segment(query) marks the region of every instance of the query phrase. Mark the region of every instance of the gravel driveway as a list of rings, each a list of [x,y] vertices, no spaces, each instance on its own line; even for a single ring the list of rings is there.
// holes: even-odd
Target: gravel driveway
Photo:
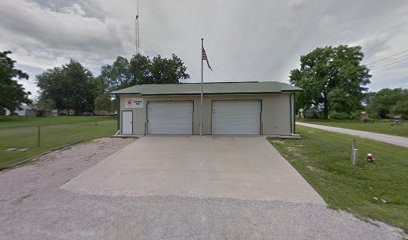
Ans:
[[[225,198],[200,198],[169,196],[152,196],[146,197],[112,196],[79,194],[61,189],[61,186],[82,172],[133,141],[124,139],[102,139],[91,143],[75,146],[70,149],[49,154],[36,164],[0,173],[0,239],[70,239],[223,239],[388,239],[401,239],[401,232],[397,229],[379,222],[370,222],[362,221],[347,213],[332,210],[321,204],[288,202],[275,200],[274,201],[240,200]]]

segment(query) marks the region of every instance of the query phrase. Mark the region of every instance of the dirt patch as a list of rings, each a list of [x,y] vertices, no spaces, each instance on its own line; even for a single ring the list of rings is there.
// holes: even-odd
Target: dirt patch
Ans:
[[[298,158],[302,158],[302,159],[304,158],[303,154],[300,153],[298,147],[289,146],[285,148],[285,149],[296,157]]]
[[[309,165],[305,166],[312,172],[317,173],[321,173],[321,170],[318,169],[313,166]]]
[[[283,140],[270,139],[270,142],[274,144],[283,144]]]

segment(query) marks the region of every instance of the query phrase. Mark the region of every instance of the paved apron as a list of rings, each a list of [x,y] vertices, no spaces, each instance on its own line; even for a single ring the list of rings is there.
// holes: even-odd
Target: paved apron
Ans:
[[[206,198],[228,198],[248,200],[281,200],[293,202],[303,202],[325,204],[321,197],[316,192],[302,177],[278,152],[264,137],[257,136],[253,137],[175,136],[170,137],[162,136],[149,136],[138,140],[112,155],[61,187],[64,189],[87,194],[118,196],[176,196]]]

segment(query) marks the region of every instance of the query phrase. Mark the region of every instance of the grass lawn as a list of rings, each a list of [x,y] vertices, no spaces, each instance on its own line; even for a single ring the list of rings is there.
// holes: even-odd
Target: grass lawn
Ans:
[[[369,140],[357,138],[351,136],[298,126],[298,131],[302,139],[275,140],[270,138],[271,142],[278,150],[298,171],[324,199],[332,208],[350,211],[358,217],[376,219],[399,227],[408,233],[408,148],[401,147]],[[351,163],[351,141],[356,138],[359,154],[359,165],[354,167]],[[364,159],[365,155],[369,151],[373,153],[376,163],[369,163]]]
[[[0,167],[4,167],[16,162],[18,162],[60,146],[83,140],[90,140],[96,138],[113,135],[116,131],[117,121],[115,117],[78,117],[72,116],[50,117],[41,118],[35,117],[16,117],[0,117]],[[37,127],[41,125],[41,142],[40,147],[37,147]],[[25,151],[4,151],[11,148],[29,148]]]
[[[346,128],[365,131],[394,135],[408,137],[408,122],[404,121],[398,126],[391,124],[394,122],[391,120],[376,120],[375,122],[365,123],[360,121],[344,120],[334,120],[312,119],[297,119],[297,121],[302,122],[316,124],[331,126],[336,127]]]

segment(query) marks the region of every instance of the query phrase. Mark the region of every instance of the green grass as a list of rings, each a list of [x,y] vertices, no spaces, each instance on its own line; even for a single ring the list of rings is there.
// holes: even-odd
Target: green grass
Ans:
[[[360,121],[346,120],[334,120],[312,119],[307,119],[301,118],[303,119],[297,119],[297,121],[301,122],[331,126],[336,127],[353,129],[357,130],[373,132],[392,135],[408,137],[408,122],[403,122],[399,125],[394,125],[392,120],[377,120],[373,122],[365,123]]]
[[[38,126],[61,125],[67,124],[88,123],[97,121],[114,120],[118,119],[116,117],[108,116],[69,116],[47,117],[32,117],[10,116],[0,116],[0,130],[5,129],[15,128],[28,127]]]
[[[0,167],[5,167],[13,163],[21,161],[61,146],[79,141],[84,141],[112,135],[116,132],[117,120],[113,117],[83,117],[66,116],[62,117],[47,117],[43,118],[31,117],[0,117]],[[40,147],[37,147],[37,132],[38,126],[41,126],[41,142]],[[26,151],[3,151],[10,148],[30,148]]]
[[[408,149],[380,142],[356,138],[347,135],[298,126],[298,131],[302,139],[275,140],[269,139],[278,150],[298,171],[324,199],[332,208],[350,211],[358,217],[376,219],[399,227],[408,233]],[[351,144],[353,139],[356,139],[359,152],[359,166],[353,166],[350,159],[351,153]],[[366,152],[373,152],[375,163],[369,163],[364,159]]]

